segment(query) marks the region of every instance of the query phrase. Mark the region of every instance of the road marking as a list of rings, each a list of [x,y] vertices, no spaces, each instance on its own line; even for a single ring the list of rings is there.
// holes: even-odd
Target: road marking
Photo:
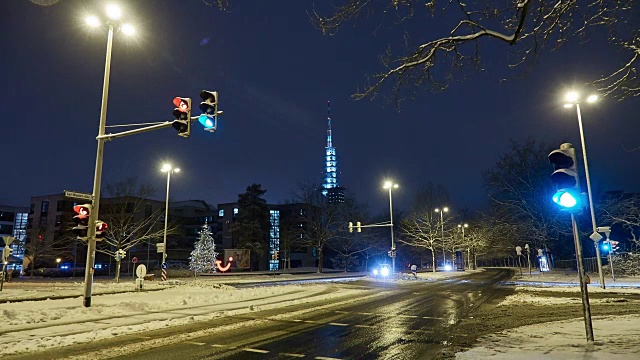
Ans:
[[[303,322],[308,323],[319,323],[317,321],[305,320],[303,320]]]
[[[373,328],[375,326],[369,325],[355,325],[355,327],[369,328]]]
[[[210,346],[215,347],[217,347],[222,348],[220,347],[225,347],[225,345],[217,344],[213,344]]]
[[[360,312],[356,314],[363,315],[373,315],[373,313],[367,312]]]
[[[294,319],[291,321],[296,322],[301,322],[304,320],[298,319]]]
[[[338,358],[326,357],[315,357],[316,360],[342,360]]]
[[[329,325],[338,326],[349,326],[349,324],[341,323],[336,323],[330,322],[332,323],[328,323]]]
[[[241,350],[245,351],[259,353],[264,353],[262,354],[269,353],[269,351],[267,350],[257,349],[249,348],[245,348]]]
[[[438,317],[431,317],[425,316],[421,318],[427,319],[431,319],[442,320],[442,318]]]
[[[408,318],[416,318],[419,316],[411,315],[399,315],[399,317]]]
[[[346,314],[349,312],[343,311],[335,311],[333,312],[338,313]]]
[[[206,343],[198,342],[190,341],[186,341],[186,343],[188,343],[196,345],[206,345]]]
[[[281,355],[292,357],[297,357],[302,358],[300,357],[305,357],[305,355],[304,354],[288,353],[278,353]]]

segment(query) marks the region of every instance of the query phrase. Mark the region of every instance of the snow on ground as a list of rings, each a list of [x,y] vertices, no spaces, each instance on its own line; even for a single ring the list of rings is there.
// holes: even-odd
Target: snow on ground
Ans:
[[[484,269],[479,269],[477,270],[455,271],[443,271],[434,273],[432,272],[421,272],[417,273],[417,279],[409,272],[399,272],[393,277],[369,276],[365,278],[369,281],[376,282],[391,282],[403,284],[416,283],[416,280],[423,281],[433,281],[442,280],[460,277],[484,271]]]
[[[582,302],[580,294],[578,289],[575,297],[552,297],[542,296],[521,292],[515,293],[517,294],[507,296],[504,300],[500,302],[497,306],[524,305],[523,304],[541,306],[547,305],[568,304],[581,304]],[[614,304],[621,301],[638,303],[640,300],[633,300],[614,298],[590,298],[589,300],[590,304],[601,303],[609,303]],[[540,289],[531,288],[531,290],[538,290]]]
[[[367,296],[364,290],[351,290],[330,288],[326,285],[292,285],[238,289],[208,281],[196,281],[158,291],[102,295],[92,297],[92,306],[88,308],[83,307],[81,297],[67,299],[21,302],[0,304],[0,316],[5,322],[0,330],[0,355],[27,352],[91,341],[126,334],[142,332],[167,327],[214,319],[219,317],[275,308],[318,300],[323,300],[340,297],[352,298],[356,296]]]
[[[456,354],[456,359],[462,360],[473,359],[511,360],[526,359],[555,359],[559,360],[590,359],[616,360],[621,359],[640,359],[640,315],[626,315],[621,316],[593,317],[593,323],[594,337],[596,341],[590,345],[586,340],[584,323],[582,319],[578,319],[538,324],[521,327],[482,337],[476,347],[468,351]]]
[[[578,285],[579,284],[577,271],[573,270],[554,269],[552,272],[541,272],[534,270],[531,275],[529,275],[527,269],[522,269],[523,272],[521,276],[518,274],[518,270],[516,270],[516,276],[514,276],[514,281],[542,283],[549,283],[572,284]],[[609,276],[605,276],[605,283],[606,287],[640,287],[640,277],[634,276],[616,277],[615,281]],[[599,277],[597,273],[589,273],[590,282],[592,286],[599,286]]]

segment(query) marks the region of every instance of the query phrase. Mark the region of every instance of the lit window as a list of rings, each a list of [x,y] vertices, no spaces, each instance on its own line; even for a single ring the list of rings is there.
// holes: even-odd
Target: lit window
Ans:
[[[220,209],[219,212],[219,217],[223,217],[224,215],[224,209]]]
[[[233,211],[234,215],[237,215],[239,211],[239,209],[238,208],[234,208]]]

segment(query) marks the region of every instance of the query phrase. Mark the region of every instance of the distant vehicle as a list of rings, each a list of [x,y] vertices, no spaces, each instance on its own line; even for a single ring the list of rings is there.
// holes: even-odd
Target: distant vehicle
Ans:
[[[387,277],[390,275],[391,271],[391,266],[388,264],[381,264],[377,266],[372,270],[372,275],[375,277]]]

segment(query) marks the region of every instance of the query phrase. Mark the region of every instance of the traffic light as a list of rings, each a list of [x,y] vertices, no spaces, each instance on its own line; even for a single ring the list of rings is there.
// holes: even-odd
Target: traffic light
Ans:
[[[3,263],[8,261],[9,257],[12,255],[13,251],[13,249],[8,246],[6,246],[3,248],[2,255],[2,261]]]
[[[618,241],[610,240],[609,243],[610,243],[611,253],[612,253],[619,250],[618,244],[620,243]]]
[[[277,250],[276,249],[272,255],[272,260],[278,260],[279,258],[279,251]]]
[[[602,246],[602,250],[605,252],[610,252],[611,250],[611,245],[609,241],[603,241]]]
[[[354,232],[353,231],[353,222],[349,222],[348,228],[350,233]]]
[[[357,221],[359,222],[356,222],[357,232],[361,232],[362,231],[361,228],[361,222]]]
[[[564,143],[557,149],[551,152],[548,156],[549,161],[554,165],[554,171],[551,176],[551,180],[556,187],[556,191],[552,197],[552,200],[561,207],[561,210],[573,212],[579,212],[581,209],[581,195],[579,183],[579,178],[575,150],[570,143]]]
[[[126,251],[122,249],[120,249],[115,252],[115,256],[116,260],[120,260],[125,258],[126,256]]]
[[[177,97],[173,99],[173,104],[177,107],[172,111],[175,119],[172,125],[178,132],[178,135],[186,138],[190,136],[191,112],[191,98],[183,98]]]
[[[72,228],[72,232],[77,235],[77,239],[82,240],[87,240],[88,223],[92,208],[92,204],[84,204],[80,205],[75,205],[73,209],[76,214],[73,218],[76,224],[76,226]]]
[[[95,234],[96,241],[101,241],[104,235],[104,231],[108,228],[108,224],[100,220],[97,220],[96,223],[96,236]]]
[[[203,126],[206,131],[214,132],[217,128],[217,115],[219,114],[218,109],[218,91],[210,91],[204,90],[199,94],[203,101],[202,101],[199,107],[202,112],[198,119],[198,120]]]

